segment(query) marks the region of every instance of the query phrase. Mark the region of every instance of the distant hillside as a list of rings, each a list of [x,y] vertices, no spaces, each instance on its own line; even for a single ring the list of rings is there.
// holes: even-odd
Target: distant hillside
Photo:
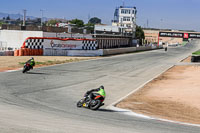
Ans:
[[[19,19],[17,18],[23,19],[23,15],[19,14],[15,14],[1,13],[0,11],[0,19],[3,19],[4,16],[6,18],[8,16],[12,19]],[[27,16],[27,18],[34,19],[38,18],[37,17],[31,16]]]

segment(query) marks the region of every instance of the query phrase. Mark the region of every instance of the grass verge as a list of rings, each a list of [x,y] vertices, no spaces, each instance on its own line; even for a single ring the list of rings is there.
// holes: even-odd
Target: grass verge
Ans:
[[[200,50],[198,51],[197,51],[191,54],[194,55],[200,55]]]
[[[35,62],[35,65],[48,65],[61,64],[65,63],[76,62],[84,59],[80,59],[74,58],[76,59],[63,60],[65,61],[53,60],[54,61],[50,60],[42,62]],[[19,62],[18,64],[21,66],[22,66],[26,63],[24,62]]]

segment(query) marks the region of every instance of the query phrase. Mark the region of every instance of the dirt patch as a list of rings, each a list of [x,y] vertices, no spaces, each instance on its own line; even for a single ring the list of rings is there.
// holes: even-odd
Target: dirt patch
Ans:
[[[185,59],[181,61],[184,62],[190,63],[191,61],[191,56],[190,56]]]
[[[200,75],[200,66],[175,66],[160,76],[144,86],[144,87],[121,102],[116,106],[122,108],[129,109],[137,113],[143,114],[155,117],[184,122],[192,123],[196,124],[200,124],[200,81],[199,83]]]
[[[77,61],[93,59],[100,58],[98,57],[75,57],[59,56],[34,56],[34,59],[36,63],[36,65],[35,67],[47,66],[57,64],[67,63],[72,62],[77,62]],[[8,70],[13,70],[18,69],[23,67],[23,63],[30,59],[32,57],[28,56],[0,56],[0,72]]]

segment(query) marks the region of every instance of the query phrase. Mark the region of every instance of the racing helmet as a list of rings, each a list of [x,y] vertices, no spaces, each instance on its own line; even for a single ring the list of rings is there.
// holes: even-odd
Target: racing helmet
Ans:
[[[104,89],[104,86],[102,85],[98,88],[103,89]]]

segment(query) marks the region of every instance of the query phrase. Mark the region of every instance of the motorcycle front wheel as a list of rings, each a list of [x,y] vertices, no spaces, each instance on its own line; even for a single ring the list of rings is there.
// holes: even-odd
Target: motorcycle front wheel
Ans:
[[[22,71],[22,73],[24,73],[28,70],[27,69],[25,66]]]
[[[95,110],[99,109],[99,108],[101,105],[101,101],[99,100],[92,100],[89,107],[90,107],[91,110]]]
[[[79,107],[79,108],[83,106],[83,105],[82,101],[84,100],[81,100],[77,102],[77,107]]]

